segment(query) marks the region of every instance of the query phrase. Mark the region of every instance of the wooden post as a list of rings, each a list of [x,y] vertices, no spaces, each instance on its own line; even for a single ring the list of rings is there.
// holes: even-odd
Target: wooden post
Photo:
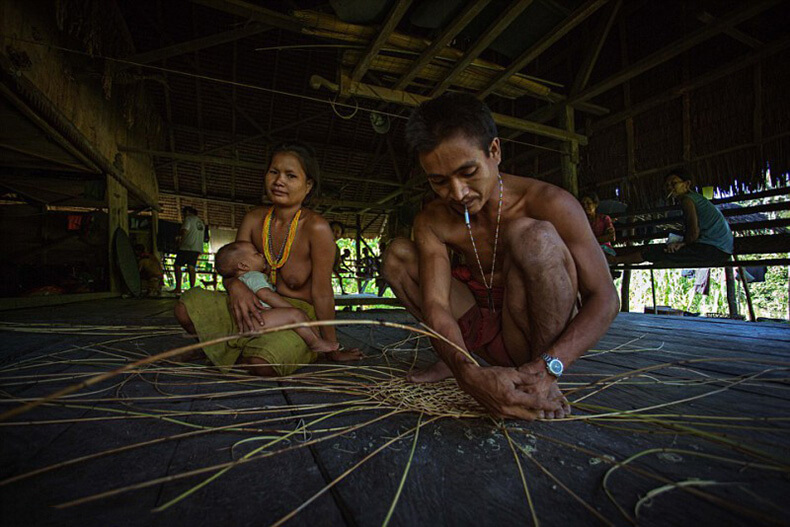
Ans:
[[[630,287],[631,269],[624,269],[623,271],[621,287],[621,303],[620,312],[630,312]]]
[[[635,164],[635,139],[633,119],[634,118],[630,117],[625,120],[625,125],[627,152],[627,169],[626,176],[622,185],[623,196],[627,203],[630,196],[629,180],[636,171]],[[621,291],[621,312],[630,312],[630,286],[631,270],[626,268],[623,272],[623,277]],[[629,60],[627,50],[626,26],[623,21],[619,25],[619,32],[621,52],[621,63],[623,68],[627,67]],[[624,105],[628,110],[631,106],[630,87],[630,82],[626,81],[623,84]],[[632,228],[627,235],[631,235],[635,232]],[[654,296],[654,306],[655,304],[655,294]]]
[[[361,217],[360,213],[355,215],[356,227],[356,260],[355,271],[357,283],[357,294],[362,293],[361,288],[362,280],[359,275],[360,271],[361,257],[362,233]]]
[[[748,316],[750,321],[754,322],[756,319],[754,311],[750,292],[748,286],[747,281],[746,274],[743,267],[739,265],[738,269],[741,280],[746,298],[748,310]]]
[[[153,210],[151,216],[151,225],[150,229],[151,235],[151,245],[150,250],[151,254],[157,255],[159,254],[157,241],[158,235],[158,229],[159,213],[155,210]],[[156,256],[159,257],[161,260],[161,256]]]
[[[563,154],[561,154],[562,184],[563,188],[578,198],[578,174],[579,152],[579,141],[569,140],[563,143]],[[567,105],[560,113],[560,127],[571,132],[575,132],[575,122],[574,109]]]
[[[109,217],[108,222],[108,254],[110,285],[111,292],[116,293],[120,293],[122,288],[121,286],[122,282],[116,260],[114,246],[114,233],[119,227],[128,233],[128,198],[127,189],[120,184],[114,177],[106,176],[107,184],[107,205]]]
[[[739,313],[738,302],[736,291],[736,287],[733,269],[730,267],[725,267],[726,288],[729,311],[730,317],[733,318]]]
[[[658,314],[657,303],[655,283],[654,274],[654,270],[650,268],[651,290],[652,294],[653,310],[653,314]]]

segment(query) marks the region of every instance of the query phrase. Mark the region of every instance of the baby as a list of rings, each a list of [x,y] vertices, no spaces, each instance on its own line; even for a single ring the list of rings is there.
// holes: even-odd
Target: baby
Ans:
[[[218,273],[225,278],[238,278],[252,290],[260,300],[265,309],[262,314],[264,325],[269,328],[310,321],[304,312],[294,307],[280,296],[266,278],[271,269],[264,255],[258,252],[255,246],[249,242],[234,242],[221,247],[215,257],[215,266]],[[305,342],[313,352],[329,354],[330,358],[337,361],[354,360],[361,358],[358,353],[340,351],[339,344],[330,342],[319,337],[311,328],[303,327],[294,330]]]

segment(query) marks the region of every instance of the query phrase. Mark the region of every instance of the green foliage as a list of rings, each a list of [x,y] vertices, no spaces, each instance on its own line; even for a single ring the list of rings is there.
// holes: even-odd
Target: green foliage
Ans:
[[[725,272],[722,268],[711,269],[708,294],[703,295],[694,291],[695,278],[683,277],[680,269],[654,270],[657,304],[696,313],[729,315],[727,300]],[[765,282],[748,284],[751,295],[756,317],[762,317],[786,319],[788,315],[788,269],[784,267],[769,267]],[[629,300],[631,312],[643,312],[646,306],[653,306],[650,270],[634,270],[631,275]],[[739,313],[746,314],[748,309],[742,285],[739,280],[735,288],[739,301]],[[622,278],[618,278],[615,282],[616,288],[621,289]],[[766,258],[780,257],[784,255],[765,255]]]

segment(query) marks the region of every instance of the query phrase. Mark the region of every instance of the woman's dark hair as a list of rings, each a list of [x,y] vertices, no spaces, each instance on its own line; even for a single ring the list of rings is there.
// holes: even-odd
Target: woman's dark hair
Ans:
[[[588,198],[596,205],[600,203],[600,201],[599,197],[596,192],[586,192],[581,196],[579,200],[581,201],[585,198]]]
[[[198,215],[198,210],[191,206],[184,206],[182,210],[183,215],[190,213],[196,216]]]
[[[678,168],[672,170],[668,172],[664,178],[664,182],[668,179],[673,175],[679,177],[683,181],[691,181],[692,177],[688,171],[682,168]]]
[[[414,154],[430,153],[443,141],[458,134],[462,134],[477,143],[488,156],[491,143],[498,135],[497,128],[489,109],[484,103],[472,95],[458,92],[459,93],[447,93],[429,101],[424,102],[413,111],[406,125],[406,140],[410,150]]]
[[[280,153],[289,153],[294,155],[298,158],[307,178],[313,182],[313,186],[304,199],[304,203],[308,203],[312,197],[320,194],[320,171],[315,150],[310,146],[304,143],[298,142],[284,142],[275,146],[272,151],[271,158]]]

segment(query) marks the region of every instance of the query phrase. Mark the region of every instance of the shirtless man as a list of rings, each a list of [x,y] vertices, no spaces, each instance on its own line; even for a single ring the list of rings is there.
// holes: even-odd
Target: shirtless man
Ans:
[[[496,416],[529,419],[563,417],[571,412],[557,384],[557,377],[601,338],[616,315],[620,304],[605,260],[581,207],[573,195],[549,183],[499,172],[502,153],[496,127],[487,106],[469,94],[447,94],[421,105],[412,115],[406,128],[407,142],[417,156],[437,197],[415,218],[414,241],[395,239],[385,255],[384,274],[396,295],[412,314],[455,344],[484,358],[492,366],[478,367],[459,351],[435,339],[433,345],[441,360],[428,369],[409,375],[413,382],[432,382],[454,375],[460,386]],[[448,248],[464,257],[465,267],[451,269]]]

